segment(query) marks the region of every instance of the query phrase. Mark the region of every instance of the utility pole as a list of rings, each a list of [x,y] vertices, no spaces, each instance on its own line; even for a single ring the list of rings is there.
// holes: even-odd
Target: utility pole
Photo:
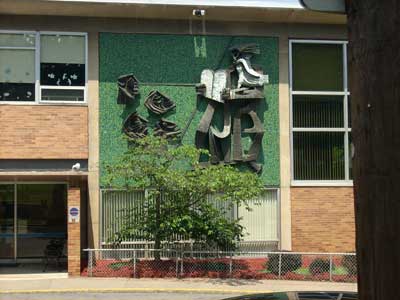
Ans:
[[[355,198],[356,232],[356,243],[358,266],[358,287],[360,300],[377,300],[400,299],[400,289],[397,285],[400,277],[400,121],[400,0],[301,0],[302,4],[309,8],[324,12],[324,2],[329,12],[347,13],[349,40],[349,78],[351,98],[352,132],[354,148],[353,171]]]

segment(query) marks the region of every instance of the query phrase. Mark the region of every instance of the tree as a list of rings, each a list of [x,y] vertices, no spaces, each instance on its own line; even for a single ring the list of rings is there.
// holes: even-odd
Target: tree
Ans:
[[[356,230],[356,245],[358,260],[358,287],[361,300],[377,300],[400,299],[400,289],[397,287],[400,267],[400,109],[400,2],[396,0],[379,1],[375,0],[350,0],[345,2],[347,7],[349,38],[349,75],[351,95],[352,133],[355,152],[353,164],[353,172],[355,192]]]
[[[258,197],[262,190],[263,185],[258,176],[250,172],[242,172],[231,166],[217,165],[211,165],[204,167],[199,161],[200,156],[209,154],[204,150],[199,150],[190,145],[171,146],[166,139],[154,137],[147,137],[133,141],[128,149],[119,159],[116,163],[107,166],[107,181],[110,186],[120,188],[129,191],[138,190],[146,190],[144,205],[144,212],[139,217],[135,217],[133,212],[127,212],[123,228],[117,233],[115,241],[119,242],[130,238],[154,241],[156,249],[160,249],[163,241],[171,241],[180,236],[197,241],[202,241],[213,247],[234,247],[235,242],[243,236],[243,227],[239,224],[240,220],[227,218],[226,214],[234,205],[238,204],[247,206],[247,201]],[[214,198],[210,201],[210,196]]]

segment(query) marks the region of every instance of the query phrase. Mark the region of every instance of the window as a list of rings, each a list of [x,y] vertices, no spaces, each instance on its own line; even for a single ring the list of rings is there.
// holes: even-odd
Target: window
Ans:
[[[2,33],[0,35],[0,101],[26,101],[30,102],[35,101],[35,62],[36,40],[35,33],[14,34]]]
[[[347,80],[347,43],[338,41],[315,41],[294,40],[290,42],[290,51],[291,71],[290,76],[292,160],[292,179],[294,184],[321,183],[351,183],[351,130],[349,105],[350,99]]]
[[[87,37],[85,33],[64,33],[42,32],[4,32],[0,33],[0,102],[21,103],[65,103],[84,103],[86,98],[87,80]]]

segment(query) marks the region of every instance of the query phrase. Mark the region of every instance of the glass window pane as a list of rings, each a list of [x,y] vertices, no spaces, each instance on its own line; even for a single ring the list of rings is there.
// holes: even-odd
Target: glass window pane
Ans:
[[[295,91],[343,91],[343,46],[340,44],[317,44],[295,43],[294,42],[292,50],[293,89]]]
[[[8,185],[0,185],[0,259],[14,259],[14,196],[14,185],[6,184]]]
[[[83,102],[84,100],[84,92],[83,90],[61,89],[42,89],[42,94],[41,99],[45,101],[70,101]]]
[[[349,147],[349,179],[352,180],[353,178],[353,162],[354,150],[354,146],[352,140],[352,135],[350,131],[348,135],[349,139],[349,143],[348,141]]]
[[[0,49],[0,101],[35,101],[35,50],[10,50]]]
[[[344,126],[343,109],[343,102],[344,98],[341,96],[311,96],[297,95],[293,97],[293,126],[296,128],[341,128]]]
[[[35,100],[35,85],[33,82],[32,84],[28,83],[0,83],[0,102],[5,101],[27,101],[34,102]]]
[[[0,47],[35,47],[35,43],[36,35],[33,33],[20,34],[0,33]]]
[[[84,86],[86,78],[85,73],[85,36],[55,35],[41,35],[41,60],[40,69],[41,85],[61,86]]]
[[[17,186],[17,258],[39,258],[44,256],[44,251],[51,242],[56,240],[61,242],[65,245],[67,234],[67,221],[66,217],[67,213],[66,185],[62,184],[25,184]]]
[[[41,63],[53,63],[76,64],[85,64],[85,36],[59,35],[40,35],[41,53]]]
[[[345,180],[344,144],[344,133],[336,132],[293,132],[294,164],[294,180]]]
[[[348,100],[348,127],[351,128],[352,126],[352,122],[351,118],[352,114],[351,113],[351,98],[349,95]]]
[[[50,63],[49,63],[40,63],[41,81],[41,85],[54,86],[85,86],[85,65],[77,64]]]
[[[0,49],[0,82],[5,83],[35,83],[35,50],[10,50]]]

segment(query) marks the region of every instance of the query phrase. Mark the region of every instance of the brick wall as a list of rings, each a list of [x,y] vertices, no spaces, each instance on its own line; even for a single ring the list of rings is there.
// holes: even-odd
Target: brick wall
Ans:
[[[88,116],[87,107],[81,106],[63,106],[55,105],[51,106],[35,105],[0,105],[0,159],[84,159],[88,158]]]
[[[71,276],[79,276],[81,271],[81,226],[81,219],[79,223],[70,223],[68,220],[68,274]],[[81,207],[81,199],[80,188],[76,187],[69,187],[68,192],[68,210],[72,206],[76,206]],[[82,219],[82,213],[79,218]]]
[[[317,252],[351,252],[355,251],[355,221],[354,217],[353,188],[349,187],[297,187],[291,189],[292,234],[292,251]]]

